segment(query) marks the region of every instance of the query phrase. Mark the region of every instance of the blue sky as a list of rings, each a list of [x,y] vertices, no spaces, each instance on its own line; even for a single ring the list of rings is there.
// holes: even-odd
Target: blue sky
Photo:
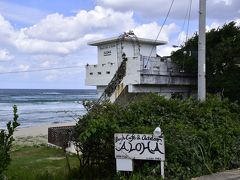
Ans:
[[[97,62],[96,48],[87,46],[87,42],[94,40],[118,35],[131,29],[140,37],[151,38],[155,39],[170,5],[171,1],[167,0],[89,0],[82,1],[72,0],[66,1],[60,0],[0,0],[0,88],[57,88],[68,89],[89,88],[84,84],[85,76],[84,64],[93,64]],[[186,13],[189,6],[190,0],[175,0],[170,16],[161,33],[159,39],[169,41],[168,45],[158,48],[158,53],[163,56],[171,54],[173,44],[179,45],[183,43],[186,37],[186,25],[183,29],[183,24]],[[225,23],[234,20],[239,24],[240,20],[240,0],[207,0],[207,30],[221,26]],[[198,30],[198,0],[193,0],[189,33],[189,37]],[[17,73],[8,73],[6,72],[27,71],[38,69],[65,67],[73,67],[77,68],[35,72]]]

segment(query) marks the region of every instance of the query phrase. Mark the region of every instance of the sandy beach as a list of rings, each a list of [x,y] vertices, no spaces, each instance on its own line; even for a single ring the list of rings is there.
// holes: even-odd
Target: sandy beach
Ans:
[[[74,125],[76,124],[75,120],[74,122],[63,123],[55,124],[46,124],[34,126],[30,127],[18,128],[17,129],[14,133],[15,142],[13,143],[20,145],[32,145],[47,144],[48,130],[49,127],[65,126],[69,126]]]

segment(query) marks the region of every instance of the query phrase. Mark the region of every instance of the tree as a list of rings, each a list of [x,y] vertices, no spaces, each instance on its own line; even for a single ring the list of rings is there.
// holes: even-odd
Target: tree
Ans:
[[[237,79],[240,75],[240,27],[237,26],[235,22],[230,22],[229,24],[225,24],[222,28],[213,29],[206,33],[206,65],[207,93],[219,93],[222,97],[226,97],[232,100],[240,100],[240,81]],[[196,32],[195,35],[190,39],[177,51],[172,53],[172,60],[177,64],[186,72],[193,73],[197,74],[197,65],[198,35]]]
[[[13,121],[9,121],[7,124],[7,133],[5,130],[1,130],[0,133],[0,180],[3,176],[3,171],[6,170],[7,166],[9,165],[11,160],[10,155],[10,151],[12,146],[13,140],[14,142],[13,134],[16,128],[20,125],[17,121],[18,117],[17,111],[17,107],[15,104],[13,107]]]

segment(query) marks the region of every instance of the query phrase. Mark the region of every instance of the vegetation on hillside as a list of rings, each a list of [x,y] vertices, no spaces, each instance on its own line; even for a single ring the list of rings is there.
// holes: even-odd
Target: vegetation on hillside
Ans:
[[[205,174],[209,174],[213,172],[240,167],[240,108],[237,103],[233,103],[227,100],[221,100],[216,97],[209,97],[206,102],[200,102],[193,99],[181,100],[173,99],[167,100],[162,97],[152,94],[140,100],[133,102],[126,106],[105,103],[94,109],[79,119],[76,129],[77,144],[83,154],[80,157],[80,171],[79,176],[86,179],[117,177],[115,168],[114,147],[114,133],[152,133],[155,127],[160,125],[165,136],[166,156],[165,172],[168,179],[187,179]],[[159,163],[155,162],[139,161],[135,162],[135,170],[133,176],[148,178],[159,178]]]
[[[234,101],[236,100],[240,101],[240,82],[238,77],[240,77],[240,28],[235,22],[231,22],[227,24],[220,28],[213,29],[206,33],[206,68],[207,90],[208,93],[219,93],[222,97],[226,97]],[[179,65],[183,71],[197,74],[198,63],[197,59],[198,45],[198,35],[196,34],[191,38],[182,46],[180,50],[172,53],[172,57],[173,61]]]

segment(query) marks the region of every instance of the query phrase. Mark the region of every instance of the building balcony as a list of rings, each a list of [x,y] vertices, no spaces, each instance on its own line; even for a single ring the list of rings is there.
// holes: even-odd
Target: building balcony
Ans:
[[[152,57],[150,57],[142,56],[140,61],[140,84],[145,84],[174,85],[194,85],[197,83],[196,80],[196,76],[184,72],[179,69],[178,66],[173,63],[172,63],[170,58]]]
[[[100,64],[90,65],[86,65],[86,82],[85,80],[86,85],[100,86],[104,86],[108,85],[108,84],[111,80],[117,69],[117,65],[113,63],[107,63],[105,64]]]
[[[141,56],[139,57],[128,57],[126,71],[126,75],[123,80],[123,83],[127,85],[151,84],[152,85],[196,85],[196,77],[192,75],[182,72],[180,70],[175,64],[171,62],[170,58],[153,57]],[[103,86],[107,86],[113,77],[117,70],[117,64],[107,63],[108,64],[86,65],[86,85]]]

